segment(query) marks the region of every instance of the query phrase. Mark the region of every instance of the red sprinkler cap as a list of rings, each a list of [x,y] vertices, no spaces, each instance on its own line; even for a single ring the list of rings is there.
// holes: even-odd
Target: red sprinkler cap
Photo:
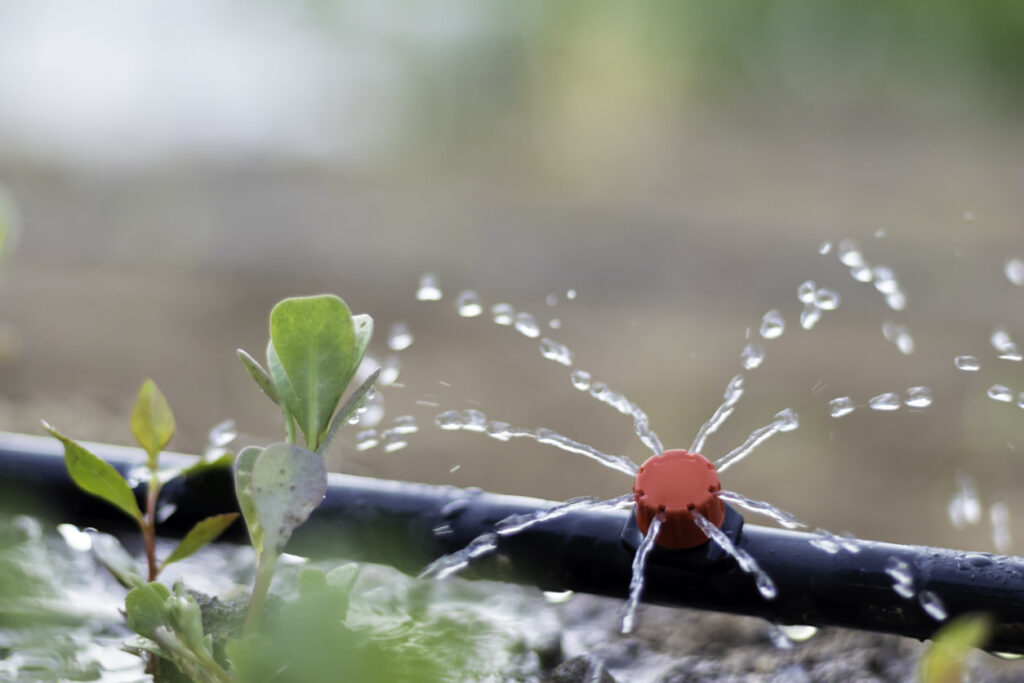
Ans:
[[[665,512],[665,518],[656,542],[660,546],[671,549],[693,548],[707,541],[707,537],[695,524],[689,510],[694,509],[720,528],[725,516],[725,507],[715,494],[722,488],[713,464],[701,455],[679,449],[666,451],[660,456],[653,456],[642,465],[636,475],[633,488],[636,504],[636,520],[641,533],[646,534],[651,522],[659,512]]]

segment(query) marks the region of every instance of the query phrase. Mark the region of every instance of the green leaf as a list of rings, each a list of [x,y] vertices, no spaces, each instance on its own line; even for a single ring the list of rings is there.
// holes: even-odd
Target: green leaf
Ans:
[[[135,561],[124,548],[118,539],[110,535],[101,533],[93,533],[92,538],[92,551],[94,556],[101,565],[109,571],[122,586],[129,589],[145,585],[146,581],[142,578]]]
[[[308,449],[316,449],[328,426],[354,370],[357,354],[356,334],[350,311],[342,299],[333,294],[285,299],[276,305],[270,314],[270,334],[273,348],[293,390],[293,395],[281,394],[304,435]]]
[[[276,404],[280,404],[281,400],[270,375],[259,363],[259,362],[244,350],[238,348],[237,355],[251,376],[256,382],[262,391]]]
[[[256,459],[251,471],[252,501],[255,506],[263,536],[264,552],[271,551],[277,554],[281,553],[295,528],[305,521],[325,495],[327,486],[326,469],[322,458],[313,452],[294,444],[274,444],[266,448]]]
[[[354,314],[352,319],[355,335],[355,354],[351,364],[350,373],[344,383],[346,387],[351,381],[357,370],[360,365],[373,334],[373,320],[371,316],[367,314]]]
[[[920,683],[957,683],[964,680],[964,670],[967,656],[973,649],[983,647],[990,638],[994,625],[992,615],[975,613],[962,615],[951,621],[936,634],[933,641],[919,661],[918,672]]]
[[[243,449],[235,459],[235,482],[236,494],[243,517],[246,522],[250,535],[252,544],[258,555],[262,554],[263,548],[263,531],[260,525],[256,506],[253,495],[252,480],[252,470],[257,458],[263,451],[262,447],[250,446]]]
[[[152,582],[145,585],[132,589],[125,598],[126,618],[129,627],[138,634],[154,640],[157,627],[166,626],[168,622],[167,601],[171,594],[168,588],[159,582]]]
[[[192,555],[203,546],[217,538],[222,533],[239,517],[239,513],[228,513],[209,517],[197,523],[188,533],[162,564],[163,567]]]
[[[272,340],[268,341],[267,354],[268,367],[276,390],[281,400],[279,404],[282,408],[285,422],[288,442],[292,444],[295,440],[294,415],[290,407],[298,402],[298,398],[274,348]]]
[[[131,428],[136,439],[149,455],[149,469],[156,469],[157,455],[169,442],[175,431],[175,420],[165,397],[152,379],[147,379],[142,385],[136,399],[131,418]]]
[[[327,452],[338,431],[352,416],[365,401],[381,371],[378,367],[348,399],[341,409],[334,417],[326,434],[317,450],[318,454],[323,455]]]
[[[65,461],[69,474],[74,482],[84,491],[100,498],[117,507],[136,520],[141,522],[143,514],[139,507],[132,489],[118,471],[112,466],[72,440],[59,433],[54,427],[43,421],[43,427],[64,444],[65,452]]]

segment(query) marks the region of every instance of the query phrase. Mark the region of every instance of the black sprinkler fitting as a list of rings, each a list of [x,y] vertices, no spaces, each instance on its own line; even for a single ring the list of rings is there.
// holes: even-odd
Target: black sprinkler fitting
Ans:
[[[740,548],[750,554],[775,583],[778,596],[768,601],[758,593],[752,577],[707,544],[689,551],[655,551],[646,570],[645,602],[758,616],[777,623],[838,626],[899,634],[921,639],[929,638],[943,623],[928,613],[917,596],[931,592],[939,597],[949,618],[968,612],[988,612],[996,622],[990,650],[1024,654],[1024,558],[857,540],[858,552],[828,553],[812,545],[816,535],[751,525],[738,526],[735,512],[731,522]],[[331,474],[326,498],[306,524],[297,529],[287,550],[315,557],[333,556],[387,564],[415,575],[436,558],[458,551],[506,517],[546,510],[557,503],[530,498],[485,493],[480,491]],[[629,534],[631,511],[577,511],[499,539],[496,551],[474,561],[462,576],[531,584],[550,591],[571,590],[621,598],[627,597],[636,537]],[[66,474],[61,443],[49,438],[0,433],[0,502],[8,509],[112,532],[136,533],[133,521],[113,507],[78,490]],[[218,469],[166,485],[162,498],[177,507],[159,530],[168,535],[183,535],[198,520],[213,514],[237,510],[230,470]],[[90,444],[90,448],[124,473],[146,462],[143,454],[136,449]],[[906,599],[894,590],[894,578],[886,571],[896,559],[910,566],[914,595]],[[243,525],[236,523],[225,538],[246,541]],[[195,462],[193,457],[162,454],[163,462]]]

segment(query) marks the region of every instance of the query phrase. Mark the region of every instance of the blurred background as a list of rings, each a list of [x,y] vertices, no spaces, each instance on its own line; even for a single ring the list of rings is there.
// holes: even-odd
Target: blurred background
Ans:
[[[38,433],[41,417],[79,438],[129,443],[128,413],[139,384],[151,375],[166,393],[179,421],[174,449],[195,453],[214,424],[234,417],[246,443],[280,440],[282,421],[233,356],[239,346],[261,356],[270,306],[285,296],[333,291],[377,320],[372,355],[399,375],[383,388],[379,430],[410,414],[419,426],[405,448],[356,450],[355,427],[336,443],[332,463],[347,472],[554,498],[625,493],[629,478],[548,446],[437,429],[433,419],[441,411],[474,409],[521,427],[548,427],[607,452],[647,458],[628,419],[570,386],[569,369],[540,357],[539,340],[491,322],[491,306],[503,302],[535,316],[543,336],[568,345],[581,368],[645,408],[666,447],[687,447],[741,366],[740,352],[752,340],[767,351],[733,417],[707,444],[704,454],[716,459],[787,406],[800,414],[800,429],[777,436],[723,477],[726,487],[790,510],[812,524],[883,540],[1024,552],[994,535],[990,516],[1024,540],[1023,366],[999,356],[989,339],[998,327],[1024,342],[1024,276],[1012,267],[1024,253],[1024,5],[1013,1],[801,2],[540,3],[194,0],[78,3],[53,0],[0,0],[0,183],[7,188],[9,233],[0,270],[0,428]],[[907,305],[892,307],[870,282],[857,281],[837,256],[841,240],[855,240],[868,264],[892,268]],[[842,298],[809,332],[801,328],[797,288],[808,279]],[[927,409],[869,410],[870,397],[924,385],[935,395]],[[974,482],[978,523],[955,529],[947,512],[955,493]],[[760,318],[776,308],[787,322],[781,338],[759,339]],[[455,303],[464,289],[478,293],[484,314],[462,318]],[[429,271],[444,291],[440,301],[417,301],[418,282]],[[388,329],[405,323],[414,341],[402,351],[387,348]],[[828,401],[847,395],[860,407],[843,418],[829,417]],[[978,372],[956,370],[954,357],[976,355]],[[996,383],[1008,387],[1008,403],[987,396]]]

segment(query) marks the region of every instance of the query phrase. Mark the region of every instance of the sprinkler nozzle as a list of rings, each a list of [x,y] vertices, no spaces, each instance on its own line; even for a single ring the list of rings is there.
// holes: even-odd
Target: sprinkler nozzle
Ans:
[[[660,513],[664,513],[664,521],[655,544],[665,548],[678,549],[693,548],[709,540],[693,521],[690,510],[694,510],[720,528],[725,518],[725,506],[716,494],[721,488],[717,473],[712,463],[701,455],[679,449],[665,451],[662,455],[650,457],[639,469],[635,477],[633,488],[637,524],[641,533],[646,534],[652,520]]]

